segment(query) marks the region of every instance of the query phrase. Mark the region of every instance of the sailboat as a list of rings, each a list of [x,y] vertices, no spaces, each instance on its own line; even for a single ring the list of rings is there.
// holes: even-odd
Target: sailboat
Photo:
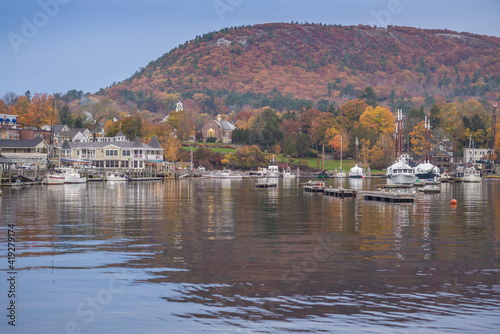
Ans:
[[[355,166],[350,169],[349,174],[349,178],[364,178],[364,173],[362,168],[358,166],[357,162],[355,165]],[[355,141],[356,147],[356,163],[358,159],[358,148],[359,142],[357,136]]]
[[[343,172],[342,165],[342,136],[341,134],[341,138],[340,153],[340,172],[336,174],[336,177],[339,178],[345,178],[346,176],[345,172]]]

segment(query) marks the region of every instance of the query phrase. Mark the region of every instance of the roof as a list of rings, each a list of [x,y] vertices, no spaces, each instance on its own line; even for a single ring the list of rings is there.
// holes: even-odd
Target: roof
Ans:
[[[98,148],[103,149],[107,147],[112,146],[118,147],[122,149],[130,149],[139,148],[153,150],[162,150],[162,147],[154,147],[147,144],[141,143],[139,139],[139,144],[136,144],[136,142],[121,141],[109,142],[70,142],[63,144],[63,149],[87,148],[94,148],[94,149]]]
[[[121,130],[120,130],[115,137],[125,137],[125,136]]]
[[[220,121],[216,120],[214,120],[223,130],[227,130],[231,131],[235,129],[237,128],[232,124],[231,123],[224,120]]]
[[[42,138],[38,137],[34,138],[36,139],[25,140],[27,139],[21,140],[9,140],[3,139],[5,140],[0,140],[0,147],[5,148],[33,148],[40,144],[43,140]]]
[[[154,134],[150,140],[149,145],[150,146],[154,148],[161,148],[161,146],[158,140]]]

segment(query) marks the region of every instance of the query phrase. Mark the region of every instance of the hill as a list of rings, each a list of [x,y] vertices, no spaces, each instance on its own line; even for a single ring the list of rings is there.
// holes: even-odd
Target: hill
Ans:
[[[229,112],[233,109],[240,110],[246,103],[257,109],[267,105],[279,110],[299,109],[308,105],[317,105],[319,109],[325,109],[330,104],[339,105],[361,94],[367,87],[372,86],[378,102],[394,107],[430,105],[438,98],[453,100],[457,98],[498,99],[500,82],[500,38],[446,30],[433,30],[393,26],[378,28],[367,26],[353,26],[274,23],[230,28],[199,36],[156,59],[127,79],[97,93],[111,97],[126,109],[138,108],[162,113],[173,109],[179,93],[191,108],[212,114]]]

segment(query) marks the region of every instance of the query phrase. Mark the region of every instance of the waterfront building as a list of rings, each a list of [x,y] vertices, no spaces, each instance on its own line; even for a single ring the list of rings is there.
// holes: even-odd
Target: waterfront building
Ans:
[[[63,163],[79,163],[88,164],[98,168],[106,167],[107,168],[128,168],[143,169],[149,164],[161,164],[164,162],[163,151],[156,137],[154,135],[148,144],[142,143],[138,137],[132,142],[125,140],[124,134],[120,132],[115,138],[120,140],[110,141],[66,142],[59,148],[60,152],[56,153],[57,158]]]

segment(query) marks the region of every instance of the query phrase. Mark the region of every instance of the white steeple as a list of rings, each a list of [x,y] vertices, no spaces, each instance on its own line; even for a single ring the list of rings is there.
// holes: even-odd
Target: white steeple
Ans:
[[[176,112],[183,111],[183,104],[180,99],[180,94],[179,97],[178,101],[176,105]]]

